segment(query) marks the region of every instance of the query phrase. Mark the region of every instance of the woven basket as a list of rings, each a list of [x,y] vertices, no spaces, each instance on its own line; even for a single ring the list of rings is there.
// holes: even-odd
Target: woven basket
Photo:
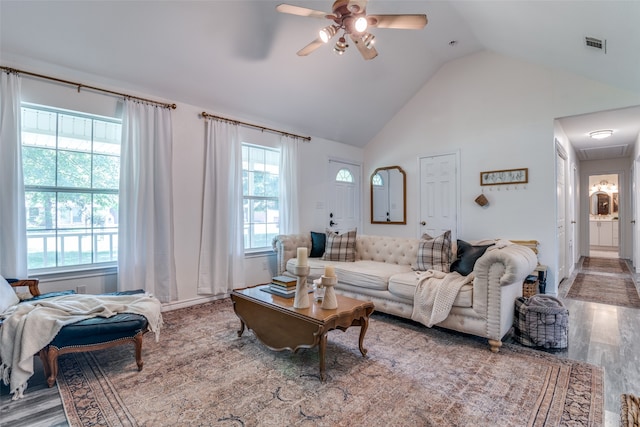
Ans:
[[[540,282],[536,281],[532,283],[524,282],[523,285],[523,297],[528,298],[538,293],[538,287],[539,283]]]
[[[636,427],[640,426],[640,398],[636,396],[629,394],[621,394],[621,427]]]

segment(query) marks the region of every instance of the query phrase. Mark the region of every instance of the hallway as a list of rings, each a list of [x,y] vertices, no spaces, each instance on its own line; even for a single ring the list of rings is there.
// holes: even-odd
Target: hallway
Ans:
[[[640,394],[640,309],[601,304],[566,298],[566,294],[578,273],[582,272],[583,257],[570,278],[564,280],[559,287],[559,297],[569,310],[569,345],[567,349],[554,353],[561,357],[586,361],[605,368],[605,426],[619,426],[620,397],[622,393]],[[637,290],[639,275],[631,274]],[[602,273],[604,284],[607,276],[615,273]]]

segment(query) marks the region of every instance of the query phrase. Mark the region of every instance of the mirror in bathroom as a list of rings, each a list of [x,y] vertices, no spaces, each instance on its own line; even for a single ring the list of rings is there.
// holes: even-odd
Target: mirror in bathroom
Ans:
[[[406,224],[406,175],[403,169],[398,166],[392,166],[377,168],[371,176],[370,184],[371,188],[371,224]]]
[[[591,195],[590,206],[590,213],[593,215],[609,215],[611,212],[611,198],[608,193],[600,191],[595,192]]]

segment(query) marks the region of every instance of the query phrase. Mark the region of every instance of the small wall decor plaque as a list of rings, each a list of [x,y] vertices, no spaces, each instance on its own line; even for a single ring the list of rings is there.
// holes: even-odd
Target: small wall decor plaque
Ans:
[[[524,184],[528,183],[528,168],[519,168],[521,169],[516,169],[492,171],[480,172],[480,185],[485,186],[494,185],[517,184]]]

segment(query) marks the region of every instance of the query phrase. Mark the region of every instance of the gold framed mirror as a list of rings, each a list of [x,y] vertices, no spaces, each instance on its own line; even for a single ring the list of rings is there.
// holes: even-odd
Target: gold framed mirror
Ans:
[[[371,196],[371,224],[406,224],[406,173],[400,166],[390,166],[376,169],[371,176],[370,182]]]

